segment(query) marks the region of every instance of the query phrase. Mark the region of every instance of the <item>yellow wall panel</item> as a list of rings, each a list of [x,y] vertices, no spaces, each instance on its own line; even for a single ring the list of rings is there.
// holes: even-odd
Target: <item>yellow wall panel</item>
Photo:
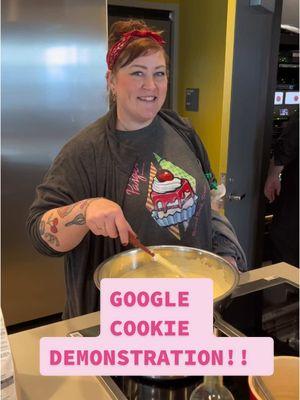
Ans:
[[[208,152],[212,167],[219,181],[221,171],[226,173],[227,163],[227,155],[229,131],[232,65],[234,36],[234,28],[236,0],[148,0],[149,3],[172,4],[179,4],[179,31],[178,90],[178,110],[181,115],[189,118],[203,141]],[[200,88],[198,113],[185,111],[185,92],[187,88]]]
[[[224,79],[223,96],[222,119],[220,151],[219,172],[222,173],[227,171],[227,165],[228,145],[229,141],[230,121],[230,110],[231,98],[232,78],[233,62],[234,46],[235,21],[236,11],[236,0],[228,0],[227,24],[226,33],[226,49],[225,56]]]
[[[218,178],[223,167],[227,152],[228,131],[226,132],[227,125],[223,115],[224,105],[227,105],[224,96],[224,88],[228,97],[230,90],[230,84],[229,80],[231,72],[229,62],[225,73],[225,59],[231,56],[226,49],[227,31],[227,13],[232,7],[232,0],[219,0],[180,0],[180,24],[179,89],[178,98],[179,112],[190,119],[204,143],[208,152],[213,170]],[[185,112],[185,88],[200,88],[199,103],[199,112]],[[230,107],[226,110],[227,116]],[[223,138],[224,133],[227,138]]]

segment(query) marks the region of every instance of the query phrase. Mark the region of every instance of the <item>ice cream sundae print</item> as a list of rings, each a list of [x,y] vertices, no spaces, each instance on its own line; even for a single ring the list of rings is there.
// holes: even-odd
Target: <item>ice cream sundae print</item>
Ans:
[[[195,179],[180,168],[168,161],[161,158],[156,154],[154,155],[159,164],[159,168],[155,168],[154,164],[151,163],[147,204],[146,205],[153,218],[159,226],[168,228],[170,232],[180,239],[178,224],[183,224],[185,231],[187,228],[190,220],[195,213],[198,196],[195,194],[196,184]]]

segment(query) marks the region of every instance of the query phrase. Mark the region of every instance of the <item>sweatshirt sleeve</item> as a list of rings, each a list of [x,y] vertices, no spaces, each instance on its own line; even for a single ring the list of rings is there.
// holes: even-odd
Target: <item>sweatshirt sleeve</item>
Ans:
[[[212,238],[213,252],[218,255],[223,256],[232,256],[236,260],[239,271],[244,271],[248,270],[246,256],[237,238],[234,228],[225,216],[221,215],[216,212],[212,210]]]
[[[36,189],[36,194],[35,199],[29,210],[29,213],[26,224],[26,228],[33,245],[40,253],[50,256],[62,256],[66,253],[56,251],[46,244],[46,243],[41,237],[39,229],[40,220],[46,211],[59,207],[71,204],[89,197],[89,187],[88,170],[86,167],[86,158],[83,154],[85,149],[81,149],[75,141],[71,141],[65,145],[53,162],[46,174],[42,182]]]

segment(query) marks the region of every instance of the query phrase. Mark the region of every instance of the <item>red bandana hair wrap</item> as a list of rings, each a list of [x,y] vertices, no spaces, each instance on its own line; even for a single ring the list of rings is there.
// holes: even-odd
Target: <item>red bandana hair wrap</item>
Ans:
[[[127,46],[133,39],[150,37],[157,42],[161,46],[165,43],[164,39],[158,34],[154,32],[146,30],[134,30],[129,32],[124,33],[119,41],[114,44],[108,52],[106,57],[106,61],[109,69],[112,70],[113,67],[120,54]]]

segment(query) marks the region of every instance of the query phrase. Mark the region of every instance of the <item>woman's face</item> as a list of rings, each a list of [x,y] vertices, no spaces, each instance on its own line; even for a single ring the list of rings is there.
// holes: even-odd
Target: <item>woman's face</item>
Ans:
[[[165,100],[167,91],[167,78],[166,63],[164,55],[162,51],[158,51],[144,56],[138,57],[129,64],[124,67],[120,68],[116,74],[110,76],[109,81],[111,90],[116,95],[118,121],[122,124],[117,128],[124,130],[137,130],[150,124],[162,106]]]

